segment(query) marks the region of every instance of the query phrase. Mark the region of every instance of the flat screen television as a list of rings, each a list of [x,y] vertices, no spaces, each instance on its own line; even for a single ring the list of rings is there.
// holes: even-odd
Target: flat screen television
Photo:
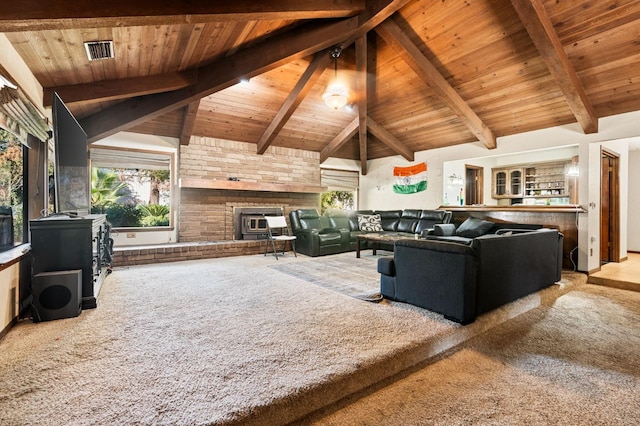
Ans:
[[[53,132],[54,139],[55,161],[54,173],[55,187],[55,213],[83,216],[88,214],[90,210],[90,176],[87,140],[86,134],[76,119],[71,113],[57,93],[53,93],[52,106]]]

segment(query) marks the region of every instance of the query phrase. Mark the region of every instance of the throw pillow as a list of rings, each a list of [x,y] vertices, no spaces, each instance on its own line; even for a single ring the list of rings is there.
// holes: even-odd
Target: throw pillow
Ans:
[[[360,231],[375,232],[379,232],[383,231],[380,215],[358,215],[358,223]]]
[[[481,219],[475,218],[470,217],[461,224],[456,231],[456,235],[465,237],[470,238],[474,238],[485,234],[494,226],[494,222],[486,221]]]

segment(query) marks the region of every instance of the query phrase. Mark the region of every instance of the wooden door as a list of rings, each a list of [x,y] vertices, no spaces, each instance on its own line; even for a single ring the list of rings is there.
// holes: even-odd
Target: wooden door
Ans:
[[[619,188],[619,158],[616,154],[603,150],[601,156],[601,191],[600,202],[601,206],[600,217],[600,255],[601,263],[614,262],[619,261]]]
[[[466,199],[466,204],[473,205],[483,204],[483,168],[481,167],[466,165],[465,168]]]

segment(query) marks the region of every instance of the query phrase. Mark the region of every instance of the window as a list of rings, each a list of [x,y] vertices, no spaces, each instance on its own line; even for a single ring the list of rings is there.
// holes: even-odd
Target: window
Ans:
[[[92,149],[90,154],[91,162],[91,195],[92,213],[106,214],[108,222],[114,227],[171,227],[171,184],[172,154],[154,152],[106,149]]]
[[[19,243],[25,242],[25,204],[26,194],[23,186],[26,154],[26,148],[12,133],[0,128],[0,250],[10,248]]]
[[[321,185],[329,188],[329,191],[321,194],[321,213],[331,209],[335,209],[352,210],[356,208],[357,204],[357,191],[359,184],[359,173],[356,171],[329,169],[321,169]]]

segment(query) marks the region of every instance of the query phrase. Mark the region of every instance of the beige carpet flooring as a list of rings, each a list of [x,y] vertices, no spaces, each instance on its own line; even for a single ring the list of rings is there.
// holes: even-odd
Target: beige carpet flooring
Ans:
[[[628,308],[622,316],[615,296],[624,290],[606,289],[591,297],[581,274],[567,274],[561,283],[481,317],[466,328],[443,319],[440,315],[398,303],[369,303],[273,269],[275,262],[304,264],[314,259],[288,255],[277,262],[272,256],[252,256],[140,266],[117,270],[105,280],[96,309],[84,311],[79,317],[42,323],[21,322],[0,341],[0,425],[88,425],[121,424],[151,425],[286,424],[313,412],[305,421],[332,424],[381,424],[389,418],[389,424],[431,424],[443,414],[456,412],[457,403],[429,403],[428,415],[419,410],[421,395],[436,395],[428,382],[402,396],[402,386],[416,376],[407,374],[386,388],[378,384],[420,363],[432,362],[414,374],[451,362],[442,379],[458,393],[454,400],[483,403],[480,377],[491,377],[493,368],[498,369],[494,388],[503,381],[516,380],[511,386],[520,384],[519,375],[510,372],[512,358],[523,362],[539,355],[543,377],[565,369],[563,364],[553,365],[554,355],[540,354],[535,345],[511,343],[505,339],[518,337],[531,328],[537,330],[536,340],[557,339],[546,347],[550,353],[576,329],[575,323],[589,319],[593,307],[612,305],[607,317],[590,332],[621,339],[629,326],[636,336],[626,336],[617,346],[630,345],[619,352],[608,350],[602,356],[607,359],[617,352],[620,358],[609,363],[628,365],[609,372],[618,377],[598,376],[597,383],[625,384],[629,399],[638,403],[638,364],[626,360],[631,351],[638,353],[638,299],[620,297]],[[502,424],[510,419],[498,410],[494,413],[479,411],[457,417],[461,424]],[[361,265],[364,274],[370,273],[372,289],[378,285],[373,255],[357,260],[351,252],[333,258]],[[585,338],[569,340],[569,346],[587,344],[578,354],[588,362],[604,347]],[[399,401],[376,413],[367,401],[388,390]],[[576,381],[575,387],[588,387],[583,369],[565,372]],[[568,315],[541,326],[555,307],[562,312],[569,310]],[[465,371],[456,361],[467,353],[477,354]],[[466,341],[474,344],[459,351],[450,349]],[[507,349],[504,361],[491,357],[503,352],[502,346]],[[512,403],[527,407],[529,401],[515,398]],[[586,303],[582,293],[603,303]],[[449,355],[434,363],[433,358],[447,350]],[[562,362],[575,353],[558,356]],[[549,394],[563,394],[553,388]]]
[[[550,305],[537,308],[470,340],[458,348],[402,375],[372,387],[299,422],[308,425],[632,425],[640,425],[640,293],[585,285],[560,297]]]

